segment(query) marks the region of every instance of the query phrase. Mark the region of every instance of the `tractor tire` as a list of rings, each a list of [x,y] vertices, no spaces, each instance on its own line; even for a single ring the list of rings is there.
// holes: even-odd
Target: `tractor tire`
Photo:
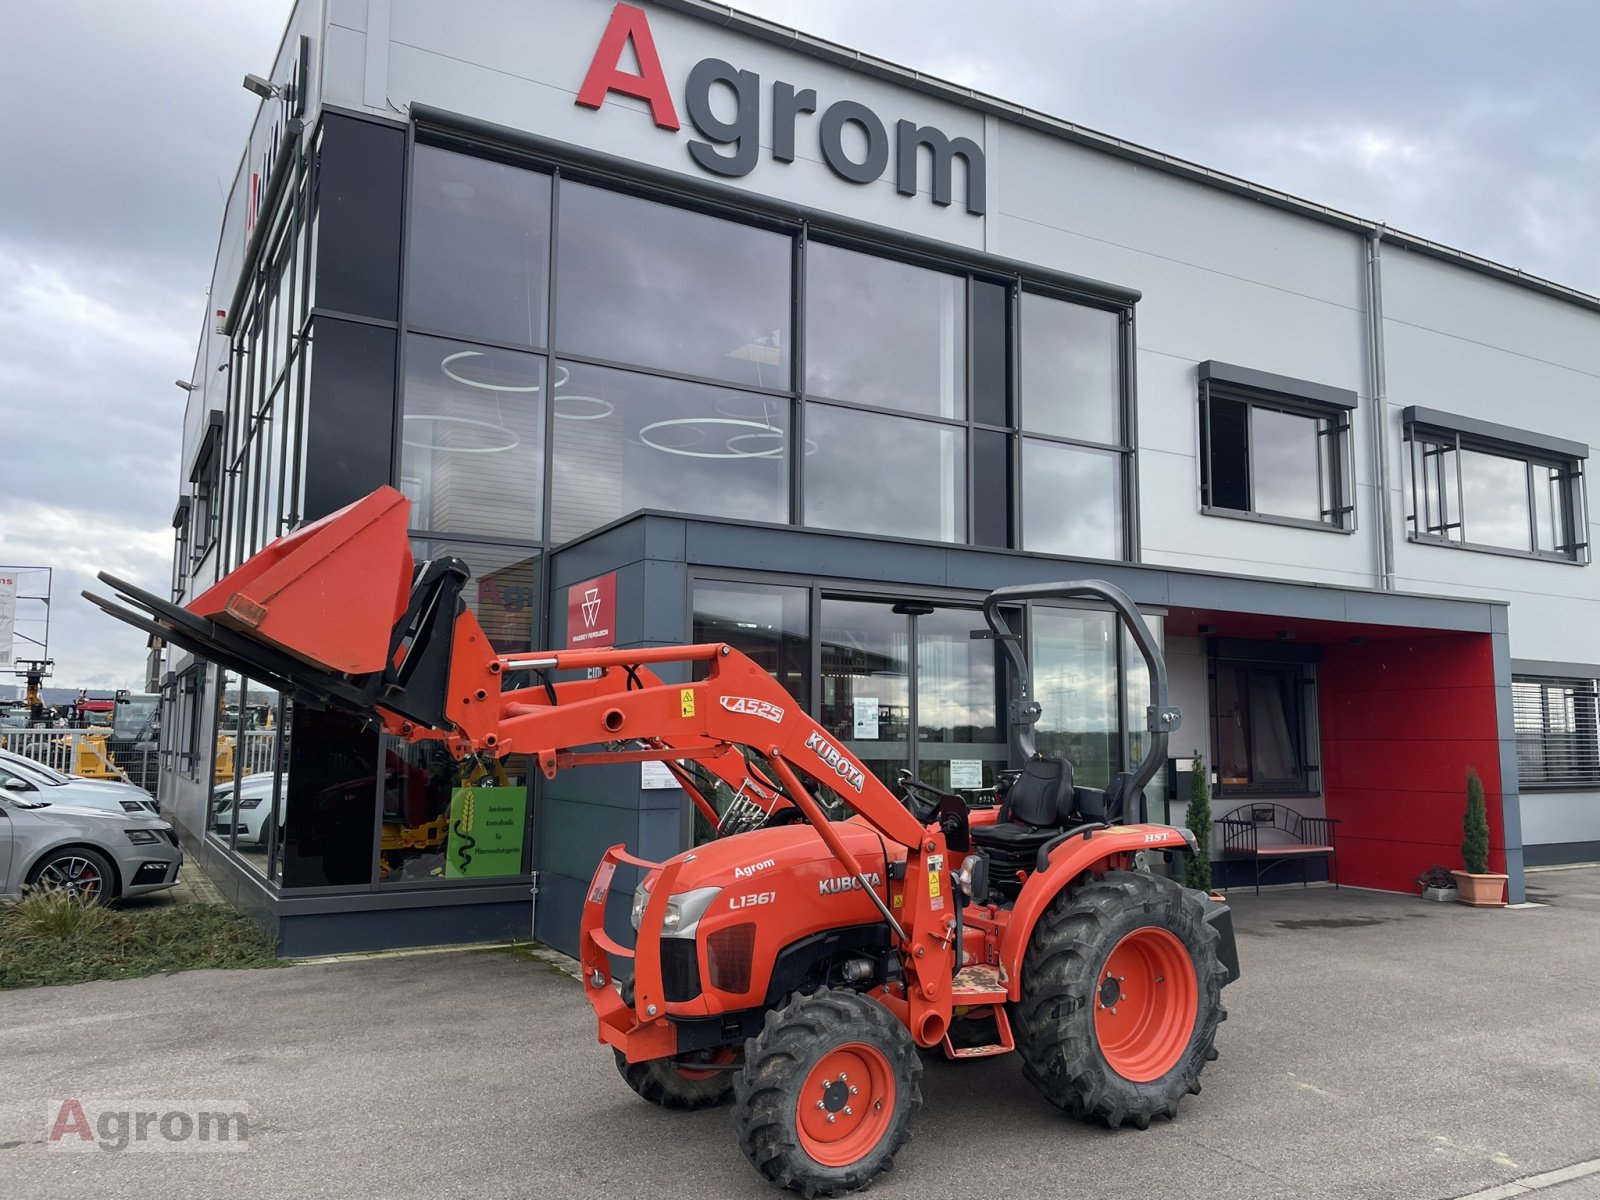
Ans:
[[[761,1033],[747,1043],[744,1069],[735,1077],[733,1117],[741,1148],[753,1166],[766,1180],[809,1197],[828,1196],[861,1188],[893,1165],[894,1157],[909,1137],[912,1118],[921,1105],[921,1061],[909,1032],[884,1006],[855,992],[821,989],[809,996],[796,995],[784,1007],[768,1012]]]
[[[632,1063],[619,1051],[614,1051],[617,1067],[624,1080],[641,1098],[666,1109],[691,1110],[718,1106],[726,1102],[732,1094],[734,1070],[710,1068],[703,1070],[682,1066],[670,1058],[661,1058]],[[731,1051],[727,1060],[732,1063]]]
[[[1200,1092],[1199,1074],[1212,1058],[1217,1027],[1226,1015],[1219,994],[1228,974],[1215,953],[1219,934],[1205,921],[1205,899],[1170,880],[1144,873],[1108,872],[1096,880],[1057,896],[1036,924],[1024,956],[1020,998],[1011,1015],[1025,1076],[1054,1104],[1081,1120],[1102,1121],[1113,1130],[1128,1122],[1143,1130],[1158,1113],[1173,1119],[1183,1096]]]

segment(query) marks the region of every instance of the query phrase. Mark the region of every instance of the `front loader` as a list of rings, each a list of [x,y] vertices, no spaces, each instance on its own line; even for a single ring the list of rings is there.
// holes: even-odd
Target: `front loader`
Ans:
[[[1018,1052],[1025,1075],[1050,1102],[1079,1118],[1144,1128],[1196,1091],[1224,1013],[1219,991],[1239,973],[1228,907],[1140,867],[1144,861],[1194,852],[1192,835],[1174,827],[1130,822],[1177,726],[1161,654],[1132,601],[1099,581],[1002,588],[988,596],[983,613],[1014,667],[1011,721],[1025,760],[997,807],[980,811],[901,774],[899,799],[750,659],[726,644],[498,655],[460,597],[468,572],[451,558],[414,565],[406,536],[406,500],[387,488],[272,544],[183,609],[102,574],[122,602],[88,597],[114,616],[306,703],[362,714],[408,741],[439,740],[457,760],[529,755],[546,775],[590,763],[662,760],[718,831],[716,839],[655,864],[613,845],[597,867],[581,917],[580,956],[585,992],[624,1079],[642,1097],[669,1109],[731,1103],[740,1147],[765,1179],[811,1196],[858,1189],[891,1166],[920,1104],[921,1053],[965,1059]],[[1075,786],[1070,762],[1034,753],[1033,726],[1040,714],[1020,642],[1001,606],[1053,598],[1099,600],[1115,609],[1148,665],[1151,691],[1144,759],[1104,790]],[[631,906],[632,939],[606,919],[615,871],[624,863],[643,872]],[[708,801],[700,770],[726,783],[735,799],[720,812]],[[665,683],[652,669],[671,663],[691,682]]]

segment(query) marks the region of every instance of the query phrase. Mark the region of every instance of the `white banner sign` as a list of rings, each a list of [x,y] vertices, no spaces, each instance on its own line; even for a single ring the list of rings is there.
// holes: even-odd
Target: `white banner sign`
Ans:
[[[858,697],[853,698],[853,735],[855,739],[877,739],[879,735],[879,699],[875,697]]]
[[[17,582],[15,575],[7,574],[0,574],[0,666],[11,666],[13,661],[12,656],[15,625]]]

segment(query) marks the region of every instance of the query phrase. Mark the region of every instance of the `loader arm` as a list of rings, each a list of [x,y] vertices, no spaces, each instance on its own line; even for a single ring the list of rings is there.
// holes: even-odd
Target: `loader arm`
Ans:
[[[386,487],[267,546],[184,608],[104,574],[99,577],[119,594],[117,602],[85,593],[87,599],[118,619],[305,702],[379,720],[386,731],[412,742],[439,740],[457,760],[528,755],[548,777],[573,766],[653,760],[666,762],[681,782],[689,775],[675,760],[697,760],[758,806],[792,802],[816,830],[832,855],[858,880],[897,939],[906,970],[912,1022],[947,997],[955,922],[940,881],[948,867],[943,832],[935,825],[925,829],[894,794],[816,722],[755,662],[727,644],[499,654],[460,595],[470,575],[463,564],[450,559],[414,564],[407,535],[409,502],[397,490]],[[906,875],[899,911],[891,913],[803,780],[821,780],[884,838],[906,848]],[[538,672],[543,684],[505,691],[508,674]],[[676,665],[692,682],[665,683],[652,668]],[[752,768],[742,748],[756,750],[770,771]],[[690,788],[703,813],[716,815],[697,788]],[[583,677],[552,681],[553,674],[570,672]]]

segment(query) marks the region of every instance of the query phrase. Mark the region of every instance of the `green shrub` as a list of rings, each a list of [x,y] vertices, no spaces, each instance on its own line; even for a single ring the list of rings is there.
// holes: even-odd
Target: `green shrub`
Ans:
[[[1190,785],[1190,801],[1187,809],[1186,824],[1196,840],[1197,851],[1185,861],[1184,883],[1187,887],[1209,892],[1212,886],[1209,844],[1212,821],[1209,800],[1209,776],[1203,755],[1197,752],[1194,757]]]
[[[82,939],[92,935],[107,923],[110,914],[100,906],[88,904],[63,888],[37,887],[0,908],[0,933],[6,940],[18,942],[44,939],[65,942]]]
[[[1475,769],[1469,767],[1467,779],[1467,802],[1463,822],[1464,837],[1461,849],[1466,872],[1472,874],[1485,874],[1488,870],[1489,836],[1482,782]]]

